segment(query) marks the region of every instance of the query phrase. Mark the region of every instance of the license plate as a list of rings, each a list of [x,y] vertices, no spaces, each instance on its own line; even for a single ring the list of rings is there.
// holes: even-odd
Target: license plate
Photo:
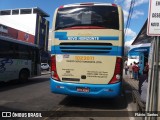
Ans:
[[[89,88],[77,88],[77,91],[80,92],[89,92]]]

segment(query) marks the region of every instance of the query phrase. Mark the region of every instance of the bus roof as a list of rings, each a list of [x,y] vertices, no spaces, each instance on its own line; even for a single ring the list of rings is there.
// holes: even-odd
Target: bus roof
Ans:
[[[15,43],[26,45],[34,47],[38,47],[38,45],[30,43],[29,43],[15,39],[10,37],[5,36],[1,36],[0,34],[0,40],[2,40]]]
[[[93,5],[94,6],[103,6],[101,5],[106,6],[118,6],[118,5],[110,3],[106,3],[94,2],[91,2],[87,3],[81,3],[69,4],[61,6],[59,7],[61,8],[70,7],[83,6]]]

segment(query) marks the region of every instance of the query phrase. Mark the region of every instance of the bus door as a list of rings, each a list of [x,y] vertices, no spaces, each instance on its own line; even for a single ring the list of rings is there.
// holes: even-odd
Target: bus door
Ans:
[[[32,54],[31,58],[32,62],[32,75],[40,75],[40,60],[39,49],[37,48],[32,48],[32,52],[31,50]]]

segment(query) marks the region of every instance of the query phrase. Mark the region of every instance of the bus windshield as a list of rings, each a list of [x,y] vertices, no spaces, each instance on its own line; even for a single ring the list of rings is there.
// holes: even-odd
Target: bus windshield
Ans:
[[[90,28],[97,29],[95,28],[104,29],[114,29],[119,30],[119,21],[118,8],[113,6],[79,6],[77,7],[78,6],[74,7],[59,8],[57,14],[56,21],[55,30],[65,29],[72,28],[83,29],[81,28],[87,29],[85,28]]]

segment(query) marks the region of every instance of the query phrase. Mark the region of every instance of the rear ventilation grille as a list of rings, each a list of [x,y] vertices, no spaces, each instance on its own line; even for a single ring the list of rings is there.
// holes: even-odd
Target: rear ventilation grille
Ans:
[[[65,43],[60,43],[60,45],[92,45],[105,46],[112,46],[112,44],[110,43],[89,43],[83,42],[85,43],[81,42],[69,42]]]
[[[81,53],[83,54],[88,53],[86,54],[91,53],[91,54],[94,53],[100,54],[103,53],[109,53],[112,49],[112,44],[110,43],[85,43],[79,42],[81,43],[75,42],[77,43],[60,43],[60,48],[61,52],[68,53]]]

